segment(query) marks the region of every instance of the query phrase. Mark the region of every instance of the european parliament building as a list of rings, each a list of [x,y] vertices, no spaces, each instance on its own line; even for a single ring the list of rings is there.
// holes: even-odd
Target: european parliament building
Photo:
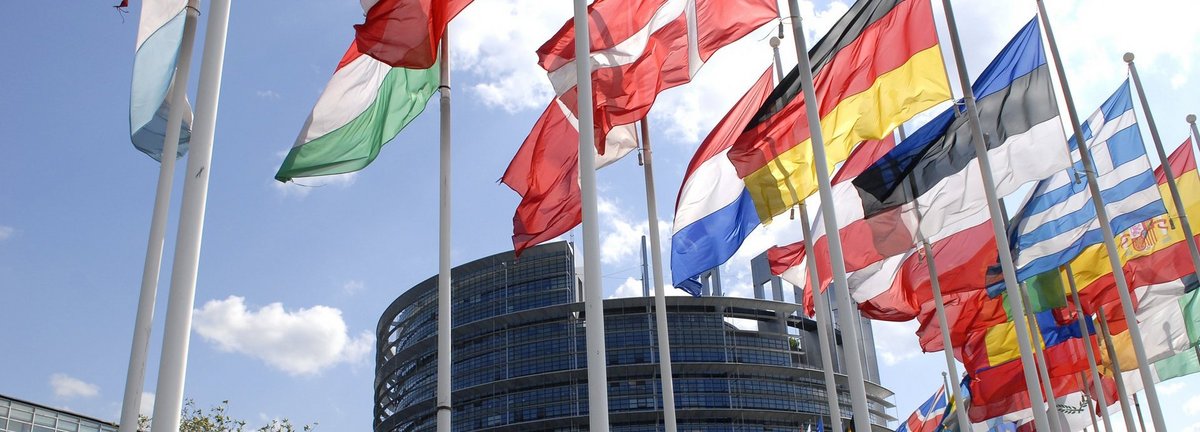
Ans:
[[[582,286],[570,244],[560,241],[531,248],[518,259],[509,251],[455,267],[452,271],[453,303],[453,431],[586,431],[588,410]],[[679,431],[803,431],[829,415],[815,322],[801,316],[796,305],[782,300],[783,285],[767,271],[763,257],[754,262],[756,299],[722,296],[718,276],[705,278],[705,297],[668,297],[667,307]],[[435,431],[437,279],[436,275],[406,291],[386,309],[377,327],[374,427],[376,432]],[[609,404],[612,431],[661,431],[662,417],[653,297],[606,299],[605,308]],[[892,392],[879,385],[869,321],[863,320],[871,420],[877,431],[886,431]],[[836,354],[840,401],[844,417],[851,413],[839,345]]]

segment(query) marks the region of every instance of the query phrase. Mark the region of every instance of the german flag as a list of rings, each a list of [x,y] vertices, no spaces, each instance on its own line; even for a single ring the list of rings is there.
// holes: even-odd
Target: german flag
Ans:
[[[883,139],[896,127],[916,114],[949,99],[951,95],[929,0],[859,0],[809,52],[830,170],[848,157],[852,149],[862,141]],[[817,190],[809,132],[798,69],[793,69],[762,106],[729,152],[729,157],[746,184],[762,221],[767,222]]]

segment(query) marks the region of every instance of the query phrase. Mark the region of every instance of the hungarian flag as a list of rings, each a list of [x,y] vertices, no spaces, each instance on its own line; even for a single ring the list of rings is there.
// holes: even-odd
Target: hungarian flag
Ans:
[[[830,171],[849,156],[853,148],[864,141],[884,139],[899,125],[921,112],[951,98],[929,0],[859,0],[810,51],[817,101],[804,101],[798,69],[793,69],[764,104],[730,151],[729,156],[750,191],[761,219],[765,222],[786,211],[817,190],[805,103],[817,103]]]
[[[417,69],[426,69],[432,67],[438,58],[438,48],[449,22],[469,4],[472,0],[360,0],[366,13],[366,22],[355,26],[356,37],[355,41],[360,51],[390,66]]]
[[[592,76],[597,153],[604,156],[597,167],[616,160],[636,147],[635,123],[644,117],[661,91],[687,83],[714,52],[778,17],[775,0],[707,0],[685,1],[649,0],[597,0],[589,6]],[[565,233],[581,221],[577,165],[570,162],[578,160],[577,96],[573,24],[569,22],[538,50],[539,64],[546,69],[557,94],[524,142],[501,180],[523,197],[514,219],[514,246],[517,251]]]

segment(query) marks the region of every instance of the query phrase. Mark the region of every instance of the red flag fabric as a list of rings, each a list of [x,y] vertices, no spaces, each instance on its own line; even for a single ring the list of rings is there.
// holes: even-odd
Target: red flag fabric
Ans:
[[[972,423],[1030,408],[1030,397],[1026,388],[1021,361],[1018,359],[990,368],[970,373],[973,378],[969,384],[971,401],[968,413]],[[1085,390],[1086,383],[1078,372],[1088,370],[1083,339],[1073,339],[1045,349],[1045,354],[1048,371],[1056,395],[1065,395]],[[1092,335],[1093,349],[1099,350]],[[1109,401],[1115,400],[1115,395]]]
[[[463,9],[470,4],[472,0],[363,0],[363,7],[367,11],[365,23],[355,26],[356,42],[362,52],[391,66],[415,69],[427,69],[435,63],[438,56],[437,49],[449,22]]]
[[[598,153],[605,157],[596,164],[598,168],[619,158],[637,147],[633,124],[645,116],[660,91],[688,82],[713,52],[777,17],[776,4],[773,0],[696,0],[694,14],[686,9],[692,2],[657,0],[620,1],[615,0],[598,0],[588,7],[593,45],[590,59],[594,67],[592,76]],[[577,106],[573,23],[569,22],[539,50],[540,64],[547,69],[558,96],[538,121],[509,166],[501,181],[523,197],[514,217],[514,246],[517,251],[561,235],[580,223],[581,200],[578,182],[578,131],[574,111]]]

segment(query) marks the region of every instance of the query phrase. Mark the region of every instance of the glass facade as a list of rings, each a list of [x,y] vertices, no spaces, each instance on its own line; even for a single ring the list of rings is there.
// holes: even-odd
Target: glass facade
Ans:
[[[115,424],[53,409],[44,406],[6,397],[0,394],[0,431],[11,432],[116,432],[119,427]]]
[[[583,309],[570,245],[553,243],[526,250],[518,261],[508,252],[453,268],[453,430],[458,431],[587,431],[587,388]],[[719,297],[668,297],[668,315],[679,431],[801,431],[828,414],[827,397],[818,358],[804,349],[816,340],[815,326],[794,314],[795,306],[777,302]],[[393,303],[381,318],[378,331],[374,428],[378,432],[435,431],[436,313],[436,276],[412,288]],[[630,298],[605,301],[609,407],[613,431],[660,431],[662,405],[657,364],[657,336],[651,298]],[[889,390],[869,383],[873,424],[886,426]],[[849,395],[838,394],[845,416],[850,412]]]

